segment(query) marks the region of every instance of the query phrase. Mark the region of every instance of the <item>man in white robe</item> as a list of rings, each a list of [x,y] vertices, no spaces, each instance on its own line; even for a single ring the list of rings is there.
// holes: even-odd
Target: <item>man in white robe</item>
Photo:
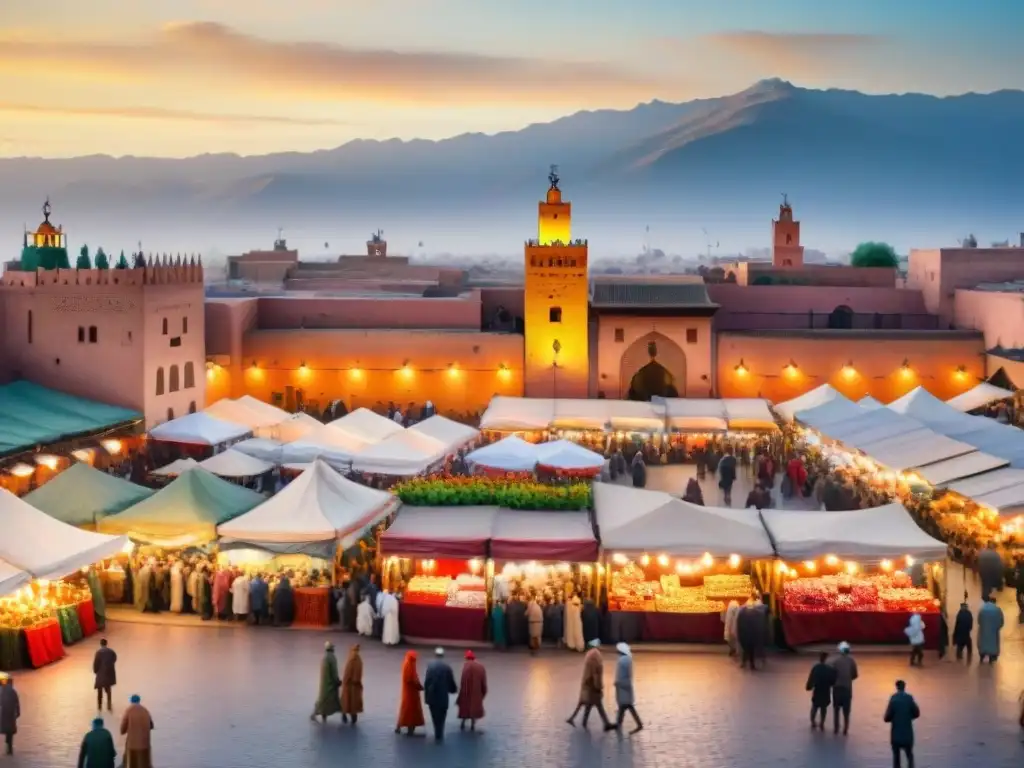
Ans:
[[[246,573],[244,571],[232,581],[231,589],[232,595],[232,611],[236,620],[242,621],[246,619],[250,610],[250,580]]]
[[[397,598],[388,591],[383,593],[381,614],[383,618],[383,626],[382,643],[386,645],[397,645],[401,639],[399,623],[399,604]]]
[[[183,610],[184,592],[183,564],[180,560],[176,560],[172,566],[170,575],[171,583],[171,593],[169,611],[180,614]]]
[[[190,571],[186,584],[186,593],[190,599],[191,611],[198,614],[202,611],[199,605],[199,593],[198,586],[200,575],[200,570],[197,563]]]
[[[365,595],[357,610],[356,629],[358,634],[368,637],[372,637],[373,633],[373,622],[376,615],[370,603],[369,595]]]
[[[568,649],[579,652],[583,651],[585,646],[583,632],[581,610],[581,602],[579,596],[574,594],[567,602],[565,611],[564,644]]]

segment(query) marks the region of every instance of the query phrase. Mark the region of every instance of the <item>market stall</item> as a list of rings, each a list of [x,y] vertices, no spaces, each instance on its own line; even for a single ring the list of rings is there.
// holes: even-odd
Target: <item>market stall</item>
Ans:
[[[941,584],[936,581],[940,567],[934,564],[946,558],[946,545],[923,532],[899,502],[880,507],[842,512],[820,513],[771,509],[760,512],[781,561],[776,564],[774,593],[786,640],[792,646],[823,642],[906,644],[904,630],[914,612],[923,616],[928,647],[937,648]],[[933,564],[915,568],[915,564]]]
[[[948,405],[964,413],[978,410],[1002,400],[1008,400],[1014,397],[1014,391],[1002,388],[986,382],[981,382],[974,387],[946,401]]]
[[[269,462],[276,465],[281,463],[283,446],[281,442],[277,440],[264,438],[252,438],[236,443],[231,447],[235,450],[241,452],[258,459]]]
[[[333,562],[337,551],[346,549],[390,514],[396,502],[392,495],[347,480],[322,461],[318,460],[276,495],[246,513],[218,526],[221,550],[254,550],[280,555],[303,555]],[[311,587],[296,590],[296,622],[326,627],[330,617],[330,587]]]
[[[536,445],[528,442],[514,435],[510,435],[502,439],[477,449],[466,456],[466,462],[472,467],[478,467],[484,470],[495,470],[511,472],[532,472],[537,462],[537,454]]]
[[[421,474],[440,463],[446,456],[447,446],[439,440],[426,434],[409,429],[398,432],[361,450],[352,460],[352,470],[362,473],[404,477]]]
[[[199,466],[208,472],[223,478],[248,478],[257,477],[273,470],[275,464],[234,449],[230,448],[199,463]]]
[[[319,458],[327,462],[336,469],[347,469],[356,455],[371,444],[366,442],[345,432],[326,426],[321,426],[307,432],[303,437],[293,442],[285,443],[281,448],[279,461],[283,465],[308,464]]]
[[[468,425],[460,423],[439,415],[434,415],[410,427],[407,431],[422,434],[439,442],[445,446],[444,450],[446,455],[454,454],[461,449],[477,440],[480,434],[478,430]]]
[[[400,605],[400,628],[404,637],[425,640],[437,640],[482,642],[486,639],[487,603],[485,564],[498,510],[492,506],[442,507],[415,507],[403,506],[391,527],[381,536],[380,549],[386,558],[385,587],[403,593]]]
[[[599,483],[594,488],[595,517],[608,572],[608,597],[609,609],[606,632],[609,640],[720,643],[725,639],[722,615],[731,599],[744,602],[754,593],[757,565],[761,564],[760,582],[769,569],[760,562],[774,558],[773,546],[756,512],[692,505],[665,493]]]
[[[251,427],[223,420],[202,412],[196,412],[172,420],[159,425],[150,430],[149,435],[152,440],[170,443],[212,448],[232,443],[253,436]]]
[[[98,470],[84,463],[75,463],[39,488],[24,497],[24,501],[62,522],[75,526],[88,528],[95,527],[97,520],[108,515],[116,514],[152,495],[155,491]]]
[[[188,457],[177,459],[153,470],[150,474],[158,478],[173,478],[178,476],[189,470],[199,466],[199,462],[192,458]]]
[[[208,406],[203,410],[204,414],[248,429],[256,435],[264,437],[272,436],[277,425],[284,419],[288,418],[288,414],[270,405],[270,412],[260,408],[254,408],[245,402],[224,398]]]
[[[291,415],[276,425],[273,432],[275,440],[281,443],[288,443],[303,439],[312,433],[319,432],[325,425],[319,420],[304,412],[300,412]]]
[[[351,439],[365,445],[372,445],[394,435],[404,432],[405,428],[391,419],[364,408],[359,408],[331,422],[326,426],[347,436]]]
[[[774,412],[787,421],[793,421],[799,412],[810,410],[834,400],[846,401],[849,405],[854,403],[828,384],[824,384],[797,397],[782,403],[778,403],[773,406]]]
[[[224,480],[201,468],[195,467],[186,470],[173,481],[149,498],[118,514],[102,518],[96,527],[103,533],[126,535],[134,541],[169,549],[179,549],[207,544],[216,539],[216,527],[256,507],[265,500],[264,496]]]
[[[536,450],[537,472],[547,474],[589,477],[597,475],[607,462],[602,455],[567,440],[557,440],[538,444]]]

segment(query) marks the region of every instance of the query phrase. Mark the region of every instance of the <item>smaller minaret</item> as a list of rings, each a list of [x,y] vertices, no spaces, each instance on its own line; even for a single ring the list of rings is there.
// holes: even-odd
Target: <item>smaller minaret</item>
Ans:
[[[373,258],[386,258],[387,254],[387,243],[383,236],[383,230],[376,231],[367,242],[367,256]]]
[[[783,268],[802,267],[804,249],[800,242],[800,222],[793,219],[793,209],[788,201],[788,195],[782,193],[783,201],[780,207],[778,220],[772,220],[772,263],[775,268]]]

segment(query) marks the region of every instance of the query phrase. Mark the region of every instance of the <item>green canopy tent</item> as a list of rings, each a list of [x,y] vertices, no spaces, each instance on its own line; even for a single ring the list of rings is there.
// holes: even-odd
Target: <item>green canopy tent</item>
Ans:
[[[93,528],[102,517],[119,513],[153,495],[155,491],[103,472],[83,463],[76,463],[25,497],[25,501],[54,518],[70,525]]]
[[[125,534],[135,541],[167,548],[179,548],[203,545],[216,539],[216,527],[252,509],[266,500],[262,495],[229,482],[197,467],[185,471],[172,482],[148,498],[120,513],[99,519],[97,526],[99,532]]]

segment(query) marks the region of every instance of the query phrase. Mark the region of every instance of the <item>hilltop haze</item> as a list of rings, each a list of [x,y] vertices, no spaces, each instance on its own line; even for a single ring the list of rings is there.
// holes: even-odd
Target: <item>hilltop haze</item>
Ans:
[[[870,96],[850,91],[805,89],[771,79],[733,96],[677,104],[653,102],[625,111],[582,112],[551,122],[495,135],[468,134],[441,141],[353,141],[331,150],[258,156],[210,155],[186,159],[86,157],[60,160],[21,158],[0,160],[0,229],[15,250],[23,221],[34,226],[43,197],[51,196],[55,222],[65,225],[72,247],[84,242],[114,251],[143,242],[145,249],[236,252],[269,245],[279,225],[304,255],[361,251],[368,232],[383,226],[393,252],[445,252],[460,254],[518,254],[523,240],[535,234],[536,201],[544,194],[548,163],[559,164],[565,195],[574,203],[574,234],[588,238],[596,256],[637,253],[650,226],[650,246],[689,256],[705,252],[710,239],[713,254],[765,247],[782,192],[787,192],[804,227],[805,245],[831,252],[848,250],[862,239],[886,239],[903,249],[948,244],[972,231],[982,243],[1011,238],[1024,228],[1023,152],[1018,138],[1024,126],[1024,92],[1010,91],[939,98],[923,95]]]

